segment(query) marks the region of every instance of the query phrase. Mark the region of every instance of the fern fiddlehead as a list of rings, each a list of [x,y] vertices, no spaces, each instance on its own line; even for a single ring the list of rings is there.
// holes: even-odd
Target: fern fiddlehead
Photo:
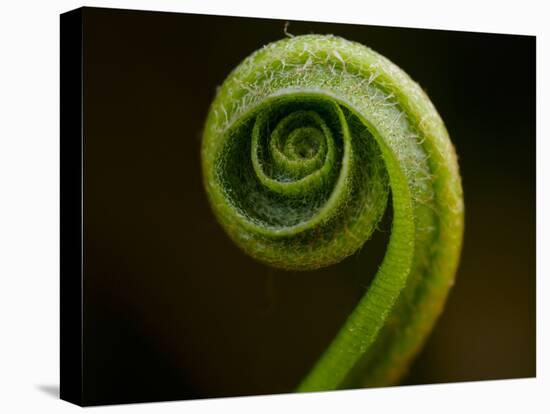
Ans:
[[[368,240],[385,211],[390,192],[393,212],[392,230],[384,259],[370,286],[331,344],[299,386],[298,391],[326,390],[358,386],[390,385],[397,382],[430,331],[443,306],[458,264],[463,232],[463,208],[462,189],[455,152],[442,121],[426,95],[402,70],[385,58],[365,46],[335,36],[305,35],[282,40],[268,45],[252,54],[231,73],[220,88],[209,112],[203,135],[202,160],[204,184],[214,213],[229,237],[245,252],[268,265],[290,270],[311,270],[339,262],[355,252]]]

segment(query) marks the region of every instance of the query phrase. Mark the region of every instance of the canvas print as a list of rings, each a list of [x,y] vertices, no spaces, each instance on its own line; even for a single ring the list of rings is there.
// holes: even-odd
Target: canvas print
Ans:
[[[535,374],[535,37],[529,36],[95,8],[84,7],[61,15],[61,398],[80,405],[93,405],[305,392],[531,377]]]

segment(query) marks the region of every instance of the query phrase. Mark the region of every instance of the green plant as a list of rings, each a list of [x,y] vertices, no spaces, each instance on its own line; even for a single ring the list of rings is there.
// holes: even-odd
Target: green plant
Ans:
[[[367,291],[324,354],[299,386],[297,391],[309,391],[394,384],[398,381],[427,336],[442,309],[458,264],[463,232],[463,204],[461,183],[455,152],[442,121],[426,95],[402,70],[385,58],[365,46],[333,36],[307,35],[282,40],[268,45],[252,54],[231,73],[219,90],[208,115],[203,137],[202,156],[204,183],[214,213],[228,235],[246,253],[269,265],[292,270],[311,270],[338,262],[357,251],[374,231],[386,208],[390,188],[393,212],[392,231],[384,260]]]

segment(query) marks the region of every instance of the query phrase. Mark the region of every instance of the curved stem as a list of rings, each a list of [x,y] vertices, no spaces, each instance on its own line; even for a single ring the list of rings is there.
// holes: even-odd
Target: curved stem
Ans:
[[[371,235],[383,214],[390,191],[393,209],[392,232],[384,260],[372,283],[329,347],[299,386],[298,391],[326,390],[364,385],[387,385],[397,382],[429,333],[443,306],[457,267],[462,242],[463,222],[462,190],[455,152],[440,117],[424,92],[400,69],[388,60],[362,45],[332,36],[307,35],[279,41],[256,52],[239,65],[225,81],[212,105],[205,128],[202,152],[204,183],[214,212],[225,231],[247,254],[269,265],[292,270],[310,270],[336,263],[357,251]]]

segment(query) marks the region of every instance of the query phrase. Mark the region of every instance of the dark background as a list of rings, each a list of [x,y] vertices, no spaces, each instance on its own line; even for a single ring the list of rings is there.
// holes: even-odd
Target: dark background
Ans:
[[[283,38],[285,21],[84,8],[84,44],[84,398],[91,404],[290,392],[316,360],[367,287],[382,258],[391,224],[387,217],[380,232],[359,253],[337,265],[318,271],[297,273],[274,270],[247,258],[225,235],[211,213],[202,187],[200,164],[201,129],[216,88],[239,62],[264,44]],[[535,37],[300,22],[291,21],[288,30],[291,34],[332,33],[367,45],[399,65],[426,90],[445,122],[458,153],[465,193],[466,223],[463,256],[455,284],[442,317],[403,384],[415,384],[525,377],[535,376]]]

